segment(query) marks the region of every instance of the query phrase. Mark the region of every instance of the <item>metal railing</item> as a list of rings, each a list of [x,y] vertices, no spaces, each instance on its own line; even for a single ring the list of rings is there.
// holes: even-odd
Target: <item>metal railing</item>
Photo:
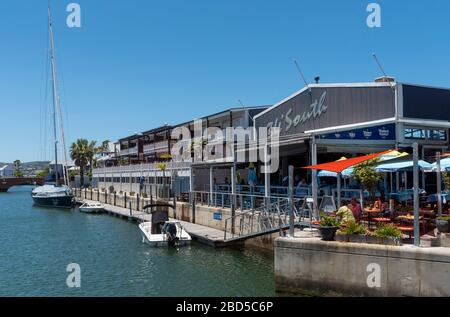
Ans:
[[[102,168],[96,168],[93,170],[93,174],[116,173],[141,172],[143,172],[145,177],[145,173],[149,171],[160,171],[160,168],[158,167],[158,163],[148,163],[144,164],[128,165],[121,166],[117,166]],[[189,169],[192,163],[186,162],[168,162],[167,165],[167,169],[170,170]]]
[[[285,201],[283,202],[277,202],[263,205],[256,209],[237,213],[236,215],[226,219],[225,224],[224,240],[229,241],[235,239],[243,239],[255,237],[283,230],[289,226],[290,210],[289,202]],[[306,213],[301,209],[304,204],[304,199],[295,199],[293,203],[293,209],[294,225],[311,226],[311,215]],[[310,220],[306,220],[308,216]]]

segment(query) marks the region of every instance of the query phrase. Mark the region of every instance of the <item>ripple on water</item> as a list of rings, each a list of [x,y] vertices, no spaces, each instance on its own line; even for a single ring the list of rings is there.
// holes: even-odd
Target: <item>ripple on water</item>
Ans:
[[[0,296],[177,296],[274,296],[273,261],[271,256],[248,250],[215,249],[194,243],[191,247],[178,250],[162,248],[154,249],[142,244],[140,235],[135,224],[105,215],[88,215],[77,212],[33,207],[30,195],[31,187],[17,187],[11,189],[9,193],[0,194],[0,237],[2,244],[0,263]],[[69,263],[79,263],[82,271],[82,287],[78,289],[69,289],[66,285],[67,272],[66,268]]]

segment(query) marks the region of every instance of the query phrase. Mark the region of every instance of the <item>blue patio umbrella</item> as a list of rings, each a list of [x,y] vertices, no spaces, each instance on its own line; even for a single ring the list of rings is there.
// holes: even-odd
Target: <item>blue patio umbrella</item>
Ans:
[[[337,177],[337,173],[329,171],[323,170],[322,170],[318,172],[317,177]],[[344,178],[350,177],[353,173],[353,169],[352,167],[345,170],[341,173]]]
[[[444,171],[450,172],[450,158],[445,158],[447,159],[443,159],[440,161],[441,167],[441,172],[446,172]],[[431,168],[427,171],[432,172],[437,172],[437,162],[432,164],[431,163]]]
[[[406,161],[404,162],[390,163],[382,164],[377,166],[376,169],[379,172],[391,172],[408,171],[413,169],[414,163],[413,161]],[[431,170],[433,165],[429,163],[422,160],[419,160],[419,168],[423,171]]]

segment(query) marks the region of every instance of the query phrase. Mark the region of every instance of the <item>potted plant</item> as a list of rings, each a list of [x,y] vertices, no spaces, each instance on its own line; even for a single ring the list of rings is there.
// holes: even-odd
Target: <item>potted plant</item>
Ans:
[[[335,236],[337,231],[339,228],[339,223],[336,219],[335,217],[327,216],[323,217],[320,222],[319,229],[323,241],[334,241]]]
[[[437,218],[436,219],[436,226],[439,232],[442,233],[449,233],[450,231],[450,217],[448,216],[442,216]]]
[[[388,245],[393,245],[397,246],[402,245],[401,241],[402,237],[402,233],[398,228],[391,224],[389,225],[381,224],[378,228],[374,233],[374,235],[377,239],[377,243],[379,244]]]
[[[347,237],[348,242],[357,243],[366,243],[366,230],[363,225],[358,224],[355,222],[350,222],[344,227],[340,230],[343,234],[345,234]]]

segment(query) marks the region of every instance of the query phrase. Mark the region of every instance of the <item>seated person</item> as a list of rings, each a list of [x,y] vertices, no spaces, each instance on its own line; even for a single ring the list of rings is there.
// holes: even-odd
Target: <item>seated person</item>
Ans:
[[[343,201],[341,204],[341,206],[337,212],[336,211],[336,216],[342,225],[347,225],[348,223],[355,222],[355,218],[352,211],[348,205]]]
[[[378,197],[375,202],[372,208],[369,209],[369,211],[376,212],[382,212],[383,210],[383,202],[382,202],[380,197]]]
[[[351,209],[353,213],[355,219],[358,221],[361,219],[362,213],[361,205],[358,202],[356,198],[352,198],[351,202],[349,206]]]

